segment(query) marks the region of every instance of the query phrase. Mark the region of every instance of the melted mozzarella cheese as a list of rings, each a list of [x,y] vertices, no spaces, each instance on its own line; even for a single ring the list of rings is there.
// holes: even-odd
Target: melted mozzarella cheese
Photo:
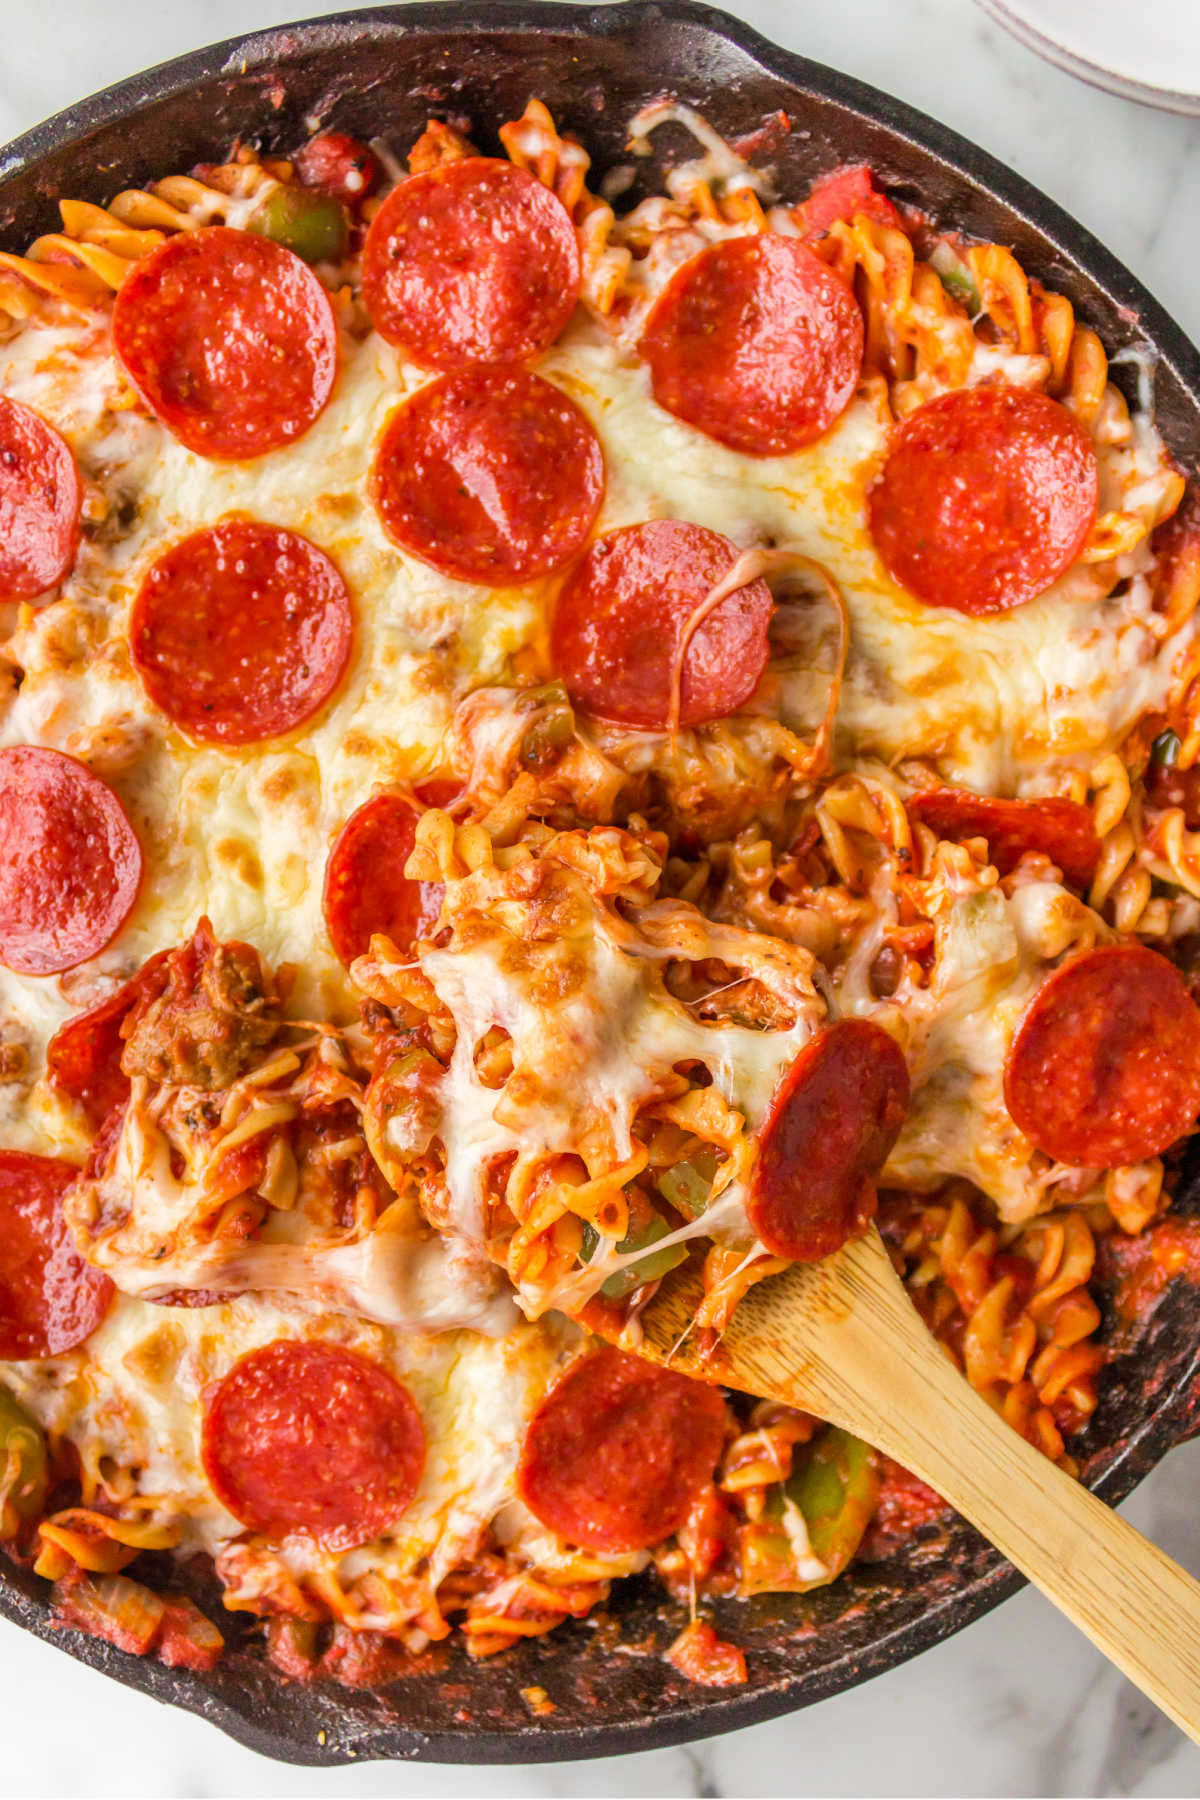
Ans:
[[[891,580],[875,551],[866,520],[866,495],[883,460],[889,426],[868,397],[859,396],[820,442],[789,456],[753,460],[720,445],[655,406],[644,366],[618,358],[597,335],[577,330],[548,354],[540,367],[590,413],[607,452],[608,490],[601,526],[605,529],[657,516],[681,517],[719,530],[740,546],[785,543],[824,564],[843,589],[851,620],[850,653],[838,711],[837,749],[845,765],[873,755],[886,762],[918,754],[935,760],[946,778],[986,792],[1018,792],[1056,766],[1085,764],[1116,747],[1134,721],[1148,710],[1161,710],[1194,635],[1189,626],[1165,647],[1145,581],[1146,553],[1129,553],[1129,592],[1106,599],[1088,566],[1077,564],[1039,599],[1006,614],[979,619],[924,605]],[[1098,445],[1102,510],[1119,507],[1130,492],[1142,504],[1142,484],[1170,477],[1158,434],[1144,423],[1118,443]],[[786,680],[784,717],[802,733],[811,734],[825,713],[828,658],[819,654]]]
[[[506,658],[532,635],[539,611],[533,590],[495,592],[446,581],[390,545],[365,494],[373,446],[389,410],[424,374],[404,367],[382,340],[343,337],[341,369],[333,400],[300,442],[250,464],[209,463],[184,449],[156,424],[124,409],[106,346],[91,339],[87,356],[72,355],[68,334],[31,329],[0,349],[0,389],[32,405],[65,432],[84,470],[106,494],[127,496],[135,520],[110,543],[102,526],[56,604],[22,616],[12,648],[25,676],[0,720],[0,743],[47,743],[80,756],[108,780],[124,801],[147,855],[147,877],[138,906],[116,941],[79,974],[35,983],[0,971],[0,1030],[26,1039],[35,1068],[54,1025],[133,971],[153,951],[181,941],[206,911],[219,937],[246,938],[273,964],[291,962],[299,970],[292,1008],[298,1015],[351,1017],[353,998],[327,941],[321,911],[322,879],[330,842],[349,813],[381,783],[414,778],[437,763],[454,696],[504,672]],[[128,609],[145,570],[165,546],[234,512],[297,530],[329,552],[347,580],[357,612],[355,650],[347,676],[330,706],[308,727],[264,748],[228,749],[192,744],[150,705],[128,657]],[[38,1129],[62,1130],[54,1109],[43,1107]]]
[[[622,952],[598,923],[595,951],[576,1003],[547,1012],[521,980],[505,968],[504,945],[492,942],[467,952],[421,949],[421,966],[456,1023],[457,1043],[444,1088],[442,1131],[447,1149],[446,1177],[457,1230],[469,1238],[481,1238],[487,1163],[508,1152],[536,1155],[572,1154],[598,1131],[614,1164],[634,1155],[633,1120],[674,1066],[694,1059],[709,1068],[715,1086],[754,1128],[761,1122],[782,1073],[813,1033],[811,1020],[801,1017],[791,1029],[772,1031],[698,1021],[669,996],[647,990],[635,959]],[[494,1025],[510,1034],[514,1069],[544,1069],[548,1076],[535,1104],[513,1103],[480,1082],[474,1068],[475,1047]]]
[[[288,1538],[271,1547],[251,1539],[250,1551],[279,1557],[297,1575],[324,1561],[346,1582],[369,1566],[402,1576],[429,1562],[431,1586],[472,1553],[485,1526],[513,1499],[515,1475],[528,1419],[580,1335],[563,1320],[533,1328],[522,1323],[498,1341],[454,1330],[436,1336],[385,1331],[364,1322],[288,1309],[261,1297],[203,1309],[156,1307],[122,1296],[82,1351],[45,1363],[7,1364],[5,1381],[50,1434],[75,1445],[91,1470],[103,1460],[129,1472],[153,1522],[181,1530],[180,1554],[203,1550],[213,1555],[247,1534],[211,1491],[201,1460],[201,1432],[208,1390],[247,1352],[281,1338],[319,1337],[359,1351],[388,1368],[411,1392],[424,1421],[429,1453],[420,1486],[409,1507],[381,1538],[340,1556],[317,1552],[306,1538]],[[541,1529],[530,1520],[528,1535],[535,1543]]]
[[[0,347],[0,390],[37,408],[69,438],[87,479],[94,526],[59,603],[23,615],[13,646],[25,677],[0,718],[0,743],[44,742],[80,755],[122,795],[147,852],[147,878],[140,902],[118,939],[84,970],[51,982],[0,974],[0,1034],[25,1043],[35,1069],[53,1025],[132,972],[149,953],[181,940],[206,910],[219,936],[251,940],[271,962],[298,965],[295,1011],[345,1018],[353,1001],[329,948],[320,911],[321,879],[330,841],[348,814],[382,782],[416,778],[440,762],[454,702],[470,689],[504,677],[511,655],[539,637],[553,583],[497,591],[444,579],[388,542],[366,494],[373,447],[392,406],[428,378],[375,336],[342,335],[340,373],[328,408],[298,443],[250,463],[220,464],[195,456],[130,404],[100,324],[31,328]],[[538,367],[591,417],[606,453],[607,489],[598,529],[670,515],[716,527],[740,545],[786,541],[825,564],[845,591],[853,630],[836,736],[842,760],[932,753],[946,776],[987,791],[1043,784],[1056,763],[1089,761],[1113,746],[1138,714],[1161,708],[1188,629],[1164,649],[1138,569],[1124,596],[1098,599],[1086,567],[1074,569],[1043,598],[1000,618],[977,620],[919,605],[886,576],[866,532],[864,495],[883,454],[887,426],[867,398],[856,399],[824,440],[790,457],[751,459],[725,449],[655,405],[645,368],[580,315]],[[164,546],[233,512],[298,530],[332,555],[349,584],[357,611],[356,651],[340,692],[312,725],[264,749],[226,750],[191,744],[149,705],[128,657],[128,606],[145,571]],[[1163,451],[1151,426],[1136,420],[1132,441],[1100,445],[1104,506],[1162,476]],[[785,718],[810,732],[826,708],[828,658],[820,648],[785,680]],[[38,1101],[30,1120],[12,1090],[0,1091],[0,1117],[31,1147],[41,1132],[64,1143],[62,1111]]]
[[[697,1061],[751,1133],[760,1128],[782,1075],[824,1017],[824,1007],[807,979],[781,957],[773,968],[775,992],[795,1009],[793,1024],[765,1030],[698,1019],[660,985],[654,965],[675,955],[695,957],[698,915],[670,906],[645,908],[641,919],[654,922],[651,937],[638,936],[636,911],[620,922],[575,881],[576,908],[555,914],[571,948],[565,961],[515,950],[538,935],[496,874],[489,903],[503,924],[485,933],[478,922],[487,896],[479,873],[462,884],[472,897],[463,904],[452,884],[442,918],[466,917],[470,946],[418,947],[421,969],[456,1026],[455,1050],[439,1089],[441,1114],[436,1132],[444,1148],[448,1231],[472,1246],[487,1241],[490,1170],[505,1155],[525,1159],[582,1158],[592,1181],[622,1169],[639,1151],[633,1128],[639,1111],[664,1092],[676,1068]],[[586,1266],[549,1291],[540,1281],[521,1286],[520,1297],[533,1316],[549,1303],[574,1311],[614,1273],[640,1258],[603,1237]],[[743,1181],[731,1162],[728,1182],[705,1212],[659,1240],[660,1249],[700,1234],[749,1245]],[[706,953],[765,973],[772,943],[718,926],[704,928]],[[499,1089],[484,1084],[475,1067],[477,1046],[497,1027],[508,1036],[512,1071]],[[412,1119],[403,1108],[383,1123],[383,1165],[412,1149]],[[386,992],[387,963],[373,965],[371,991]]]
[[[354,998],[323,931],[320,890],[330,841],[348,815],[382,782],[418,778],[441,763],[454,705],[467,691],[507,680],[513,654],[542,638],[553,582],[497,591],[444,579],[387,541],[366,493],[374,446],[391,408],[428,378],[376,337],[342,333],[340,375],[328,408],[297,444],[248,464],[210,463],[189,453],[135,406],[113,364],[105,325],[35,326],[0,345],[0,391],[31,405],[67,436],[86,480],[88,535],[59,602],[13,618],[22,683],[4,696],[0,744],[43,743],[81,755],[122,797],[147,855],[144,893],[118,939],[84,969],[44,981],[0,971],[0,1040],[21,1043],[36,1074],[50,1032],[157,951],[182,941],[205,911],[219,936],[246,938],[272,963],[298,967],[292,1005],[299,1016],[347,1018]],[[668,515],[720,529],[740,547],[787,542],[823,563],[843,588],[853,629],[836,736],[841,760],[931,755],[947,777],[986,790],[1013,790],[1113,748],[1138,714],[1160,708],[1192,627],[1163,647],[1136,554],[1125,594],[1103,599],[1083,567],[1037,601],[999,619],[975,620],[921,606],[888,578],[870,542],[863,498],[884,453],[887,424],[868,398],[857,398],[825,439],[794,456],[756,460],[729,451],[656,407],[640,363],[580,316],[538,366],[590,416],[603,446],[608,480],[598,531]],[[453,1248],[417,1265],[375,1241],[327,1254],[325,1297],[395,1326],[257,1295],[214,1309],[169,1311],[123,1295],[84,1351],[43,1365],[10,1365],[6,1378],[35,1414],[94,1462],[110,1457],[184,1534],[183,1548],[220,1552],[243,1534],[209,1489],[198,1454],[204,1390],[255,1344],[312,1331],[375,1355],[412,1387],[429,1429],[430,1459],[416,1501],[383,1541],[341,1558],[338,1572],[448,1570],[499,1514],[507,1542],[548,1561],[562,1552],[511,1497],[524,1424],[571,1340],[558,1326],[518,1327],[493,1340],[461,1330]],[[128,608],[151,562],[168,544],[234,513],[302,532],[336,561],[356,605],[356,647],[342,688],[312,724],[265,748],[223,750],[190,743],[148,704],[127,652]],[[506,1118],[469,1063],[477,1040],[494,1022],[538,1050],[544,1022],[486,953],[423,952],[423,966],[459,1026],[459,1047],[446,1089],[452,1191],[463,1236],[477,1234],[483,1162],[514,1147],[574,1150],[578,1109],[606,1119],[618,1150],[656,1069],[696,1056],[753,1127],[813,1021],[776,1033],[704,1025],[664,999],[645,1003],[611,943],[599,939],[558,1107]],[[920,1041],[918,1099],[888,1173],[918,1185],[952,1170],[967,1174],[1016,1216],[1028,1190],[970,1148],[995,1102],[1003,1032],[1025,975],[1006,989],[966,969]],[[0,1087],[1,1140],[33,1150],[81,1149],[70,1114],[41,1085]],[[1104,505],[1151,501],[1164,464],[1157,435],[1141,420],[1131,442],[1100,446]],[[785,719],[808,732],[825,712],[828,658],[820,648],[785,680]],[[745,1231],[736,1183],[716,1213],[683,1229]],[[301,1247],[273,1242],[255,1247],[276,1258],[274,1288],[292,1285]],[[313,1547],[297,1539],[273,1550],[297,1573],[312,1566]],[[594,1287],[622,1260],[610,1249],[587,1273]],[[169,1224],[178,1195],[141,1195]]]
[[[211,1197],[204,1186],[205,1166],[175,1174],[171,1144],[146,1113],[140,1080],[108,1166],[95,1180],[75,1190],[66,1201],[67,1218],[86,1240],[89,1260],[106,1271],[125,1294],[155,1299],[180,1289],[291,1295],[407,1332],[468,1328],[501,1336],[515,1320],[515,1309],[492,1266],[468,1253],[460,1242],[414,1232],[406,1209],[395,1207],[366,1238],[329,1244],[299,1212],[270,1214],[262,1231],[248,1238],[197,1230],[196,1223],[211,1214]]]
[[[1100,1179],[1094,1172],[1067,1171],[1041,1157],[1010,1117],[1004,1098],[1004,1071],[1010,1043],[1027,1004],[1045,977],[1047,966],[1072,948],[1108,935],[1101,920],[1056,882],[1033,880],[1016,885],[1007,897],[998,887],[958,894],[937,921],[937,953],[931,987],[897,995],[898,1006],[885,1008],[906,1045],[912,1083],[910,1111],[881,1178],[885,1183],[918,1190],[936,1189],[950,1176],[962,1176],[988,1196],[1005,1222],[1023,1221],[1046,1207],[1048,1188],[1066,1181],[1078,1199]],[[843,1001],[862,1013],[880,1011],[878,1003],[843,990]]]

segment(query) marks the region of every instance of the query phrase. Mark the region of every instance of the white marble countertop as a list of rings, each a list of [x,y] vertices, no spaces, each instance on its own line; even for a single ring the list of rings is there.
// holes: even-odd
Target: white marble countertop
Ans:
[[[799,1715],[721,1739],[617,1761],[491,1770],[374,1764],[340,1770],[302,1771],[260,1759],[200,1722],[119,1687],[0,1622],[0,1723],[4,1792],[66,1798],[80,1795],[401,1795],[766,1795],[1188,1795],[1200,1792],[1200,1755],[1039,1597],[1026,1592],[959,1636],[885,1677]],[[788,46],[888,89],[978,141],[1053,196],[1132,266],[1193,336],[1200,336],[1200,122],[1153,112],[1095,91],[1037,60],[962,0],[726,0],[727,7]],[[55,0],[41,6],[9,0],[0,7],[0,142],[110,81],[206,42],[318,8],[292,0]],[[1200,1573],[1200,1443],[1175,1452],[1127,1505],[1132,1520],[1193,1571]]]

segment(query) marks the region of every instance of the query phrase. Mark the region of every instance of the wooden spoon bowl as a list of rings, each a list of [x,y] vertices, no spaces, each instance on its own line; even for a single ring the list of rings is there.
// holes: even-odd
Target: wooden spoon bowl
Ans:
[[[621,1347],[687,1375],[805,1410],[862,1437],[934,1487],[1072,1620],[1128,1677],[1194,1740],[1200,1743],[1200,1583],[1024,1439],[968,1384],[914,1310],[876,1228],[819,1264],[796,1265],[750,1289],[715,1347],[698,1342],[692,1323],[702,1292],[699,1262],[690,1262],[671,1275],[620,1339]]]

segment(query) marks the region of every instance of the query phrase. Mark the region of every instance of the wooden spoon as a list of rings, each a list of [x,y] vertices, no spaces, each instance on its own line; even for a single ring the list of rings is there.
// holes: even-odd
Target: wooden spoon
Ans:
[[[1200,1743],[1200,1585],[1139,1532],[1025,1441],[973,1390],[923,1325],[900,1281],[875,1228],[823,1263],[793,1267],[749,1290],[718,1346],[707,1356],[693,1342],[691,1326],[702,1290],[699,1265],[691,1262],[669,1277],[641,1315],[642,1342],[622,1346],[692,1376],[812,1412],[870,1442],[934,1487],[1074,1622],[1119,1669],[1192,1738]]]

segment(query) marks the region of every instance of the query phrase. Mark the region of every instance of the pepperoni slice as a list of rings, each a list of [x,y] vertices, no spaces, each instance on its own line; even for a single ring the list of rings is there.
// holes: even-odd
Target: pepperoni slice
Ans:
[[[72,756],[42,747],[18,746],[0,750],[0,963],[21,974],[46,975],[68,970],[96,955],[120,931],[136,900],[143,875],[142,849],[118,798],[107,784]]]
[[[323,896],[323,913],[335,954],[346,967],[369,950],[371,935],[382,932],[406,953],[417,940],[432,935],[440,914],[444,892],[443,884],[409,879],[403,872],[414,847],[418,813],[409,801],[397,795],[379,794],[353,812],[337,838],[327,864]]]
[[[884,468],[869,497],[870,527],[877,549],[892,576],[925,603],[978,617],[1009,610],[1041,595],[1077,558],[1096,518],[1099,470],[1089,435],[1062,405],[1040,392],[1004,385],[989,385],[946,393],[913,412],[895,429]]]
[[[1101,848],[1089,808],[1061,797],[1033,800],[1002,799],[978,795],[967,790],[945,787],[920,794],[908,803],[909,815],[930,827],[939,837],[960,841],[974,837],[986,838],[994,866],[1003,877],[1012,871],[1026,851],[1047,854],[1072,884],[1083,889],[1090,886]]]
[[[652,1548],[681,1528],[698,1491],[711,1479],[722,1449],[726,1430],[726,1405],[718,1390],[605,1345],[571,1364],[538,1408],[527,1431],[517,1477],[519,1495],[542,1524],[574,1544],[599,1552],[620,1552]]]
[[[657,520],[609,533],[593,544],[565,585],[556,606],[551,635],[551,659],[576,705],[593,716],[650,731],[668,729],[679,648],[686,641],[680,688],[679,724],[692,726],[735,712],[752,694],[766,666],[773,599],[765,580],[752,580],[726,597],[692,629],[697,612],[738,561],[739,551],[727,538],[706,528],[674,520]]]
[[[1112,944],[1078,954],[1058,967],[1035,993],[1014,1034],[1004,1071],[1005,1100],[1014,1123],[1048,1156],[1070,1165],[1105,1168],[1134,1163],[1159,1154],[1192,1130],[1200,1112],[1200,1015],[1177,968],[1156,952],[1137,944]]]
[[[121,1056],[125,1041],[121,1026],[136,1006],[159,995],[166,987],[168,955],[164,952],[154,955],[133,978],[96,1006],[66,1022],[49,1042],[46,1053],[47,1073],[51,1085],[81,1106],[94,1130],[99,1128],[117,1107],[123,1107],[130,1094],[130,1080],[121,1070]]]
[[[877,1025],[865,1020],[841,1020],[827,1027],[800,1052],[782,1080],[761,1133],[758,1159],[746,1205],[748,1220],[760,1240],[771,1253],[807,1263],[828,1256],[865,1229],[876,1209],[875,1179],[897,1139],[909,1106],[909,1078],[904,1058],[894,1039]]]
[[[387,533],[396,543],[443,573],[462,580],[500,586],[515,585],[560,568],[582,548],[599,508],[604,486],[604,464],[599,442],[586,416],[563,392],[525,370],[476,368],[441,377],[418,391],[391,415],[379,444],[372,475],[373,498]]]
[[[426,1438],[418,1408],[406,1389],[382,1366],[359,1353],[328,1342],[278,1339],[241,1357],[222,1380],[208,1408],[203,1426],[202,1457],[209,1481],[220,1502],[251,1531],[275,1537],[299,1532],[330,1550],[348,1550],[379,1535],[407,1508],[419,1484],[426,1457]]]
[[[0,599],[30,599],[57,585],[71,569],[79,543],[82,488],[73,453],[58,432],[32,410],[0,395]]]
[[[473,363],[520,362],[547,349],[563,331],[579,297],[581,274],[579,251],[571,218],[557,196],[530,174],[503,160],[470,156],[405,178],[385,198],[369,229],[363,252],[362,293],[373,323],[382,336],[431,368],[454,369]]]
[[[110,1307],[115,1290],[106,1276],[86,1262],[76,1251],[62,1212],[62,1196],[81,1171],[64,1161],[8,1150],[0,1150],[0,1357],[6,1361],[60,1355],[79,1344],[97,1328]]]
[[[295,729],[323,706],[340,682],[352,647],[353,618],[349,594],[335,565],[314,545],[294,532],[246,520],[232,520],[193,533],[160,556],[148,570],[133,605],[129,629],[132,657],[151,700],[186,733],[202,741],[236,745],[264,741]]]
[[[233,461],[257,458],[290,443],[309,429],[328,401],[337,370],[337,328],[328,293],[300,257],[269,238],[216,225],[170,237],[135,265],[118,291],[111,325],[117,355],[145,401],[179,441],[203,458]]]
[[[651,310],[639,348],[650,369],[654,397],[667,411],[728,446],[751,456],[790,454],[822,436],[846,408],[857,387],[864,351],[863,317],[849,286],[799,240],[766,233],[726,240],[709,246],[679,268]]]

